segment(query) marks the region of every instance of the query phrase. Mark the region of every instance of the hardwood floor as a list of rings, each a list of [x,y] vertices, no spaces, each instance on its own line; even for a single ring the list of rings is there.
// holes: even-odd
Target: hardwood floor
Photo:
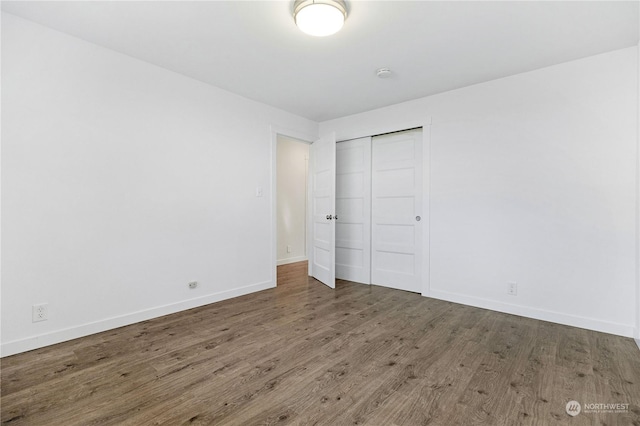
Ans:
[[[272,289],[2,359],[1,364],[1,421],[8,425],[373,425],[377,426],[482,424],[489,425],[640,425],[640,354],[634,340],[445,302],[402,291],[339,281],[335,291],[306,276],[306,262],[278,267],[278,288]],[[630,404],[623,413],[585,413],[586,404]],[[572,418],[564,410],[569,400],[581,402],[583,412]]]

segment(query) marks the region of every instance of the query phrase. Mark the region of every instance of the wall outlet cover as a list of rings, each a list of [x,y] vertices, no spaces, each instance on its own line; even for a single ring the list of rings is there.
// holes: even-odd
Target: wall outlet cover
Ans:
[[[32,308],[32,322],[38,322],[48,320],[48,304],[44,303],[46,304],[41,304],[33,305]]]

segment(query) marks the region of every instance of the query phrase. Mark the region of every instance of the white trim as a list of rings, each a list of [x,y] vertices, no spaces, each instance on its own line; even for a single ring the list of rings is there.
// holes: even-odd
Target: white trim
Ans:
[[[20,353],[105,331],[163,316],[225,300],[275,287],[275,282],[267,281],[245,286],[174,303],[156,307],[123,315],[51,332],[26,338],[3,343],[0,351],[3,357]]]
[[[313,256],[312,245],[312,241],[313,231],[311,227],[312,225],[312,203],[311,203],[313,166],[311,159],[311,148],[310,146],[307,166],[308,164],[307,173],[307,179],[306,183],[307,185],[306,196],[307,194],[306,205],[306,253],[308,258]],[[313,276],[312,262],[308,262],[308,266],[307,271],[308,276]]]
[[[296,257],[290,258],[277,260],[277,265],[279,266],[288,264],[295,263],[308,260],[307,256],[298,256]]]
[[[540,320],[571,326],[627,337],[633,337],[634,331],[634,324],[627,324],[615,323],[581,316],[569,315],[564,313],[534,308],[520,305],[510,304],[492,300],[432,289],[430,297],[437,299],[490,310]]]
[[[421,294],[426,297],[430,296],[430,239],[431,219],[430,208],[431,186],[431,127],[432,121],[430,116],[422,126],[423,143],[422,152],[423,157],[422,188],[423,193],[422,202],[422,209],[425,220],[423,227],[422,244],[423,244],[422,253],[423,253],[421,261],[422,269],[422,289]]]
[[[278,135],[280,135],[296,139],[310,144],[317,139],[317,135],[312,135],[272,124],[270,127],[270,133],[271,145],[270,149],[271,167],[270,173],[271,175],[270,189],[271,197],[271,207],[270,211],[271,217],[271,230],[270,234],[271,242],[271,261],[272,269],[271,278],[274,285],[277,283],[277,268],[278,264],[277,253],[277,147]],[[307,221],[309,215],[307,211]],[[309,252],[307,249],[307,256]]]
[[[3,244],[0,244],[0,289],[2,288],[2,278],[1,280],[2,274],[2,257],[1,248]],[[0,341],[1,343],[2,331],[2,320],[0,314]],[[2,209],[1,204],[2,197],[0,197],[0,224],[2,223],[1,216]],[[1,135],[0,138],[0,164],[2,164],[1,159],[1,154],[2,150]],[[0,33],[1,35],[2,19],[2,11],[0,11]],[[2,241],[2,228],[0,225],[0,241]],[[1,298],[2,291],[0,290],[0,306],[2,306],[2,296]],[[1,69],[2,58],[1,60],[2,55],[0,55],[0,71]],[[0,102],[0,117],[2,116],[1,113],[2,108]],[[0,347],[0,357],[2,353],[1,346]],[[2,187],[1,182],[1,177],[0,180],[0,188]],[[0,87],[0,95],[2,91]],[[1,36],[0,38],[0,44],[1,42]],[[0,176],[2,175],[0,172]]]
[[[637,45],[637,81],[637,102],[636,121],[637,119],[636,134],[637,139],[636,144],[636,242],[635,247],[636,269],[635,273],[636,305],[636,322],[634,335],[636,339],[640,339],[640,41]],[[639,15],[640,18],[640,10]]]
[[[2,274],[2,257],[1,248],[3,244],[0,244],[0,289],[2,288],[2,278],[1,280]],[[2,335],[2,320],[0,314],[0,342]],[[2,156],[1,154],[2,150],[1,135],[0,137],[0,164],[2,164],[1,158]],[[0,224],[2,223],[1,216],[2,209],[1,204],[2,197],[0,197]],[[2,11],[0,11],[0,33],[1,35],[2,20]],[[0,290],[0,306],[2,306],[2,291]],[[0,241],[2,241],[2,228],[0,225]],[[1,102],[0,103],[0,117],[2,116],[1,111],[2,111]],[[0,70],[2,69],[1,65],[2,61],[0,54]],[[1,177],[0,178],[0,188],[2,188]],[[3,90],[0,87],[0,96]],[[2,352],[0,345],[0,357]],[[1,43],[1,36],[0,37],[0,45]],[[0,172],[0,176],[2,175]],[[0,73],[1,76],[1,70]]]
[[[399,121],[396,123],[377,123],[376,125],[351,129],[330,129],[336,132],[336,141],[345,141],[364,137],[380,135],[400,131],[429,126],[431,125],[431,116],[427,116],[420,119],[415,119],[403,121],[404,122]]]
[[[635,342],[639,349],[640,349],[640,339],[634,339]]]

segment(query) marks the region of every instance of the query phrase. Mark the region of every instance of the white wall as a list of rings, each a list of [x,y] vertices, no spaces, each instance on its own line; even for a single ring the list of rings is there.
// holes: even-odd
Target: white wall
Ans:
[[[309,149],[310,145],[284,136],[278,136],[277,157],[277,261],[279,265],[306,260],[306,228],[307,182]],[[286,252],[289,245],[291,252]]]
[[[432,118],[430,146],[430,225],[429,229],[430,275],[424,294],[433,297],[632,337],[636,324],[636,200],[638,93],[637,47],[632,47],[477,85],[360,114],[320,123],[320,134],[335,131],[339,140],[411,126],[428,115]],[[506,295],[508,281],[518,282],[518,296]]]
[[[7,355],[237,295],[273,286],[275,205],[272,201],[273,125],[292,134],[318,135],[318,124],[3,13],[2,26],[2,355]],[[637,174],[638,48],[633,47],[320,124],[321,134],[336,130],[338,140],[412,127],[433,116],[430,157],[430,282],[425,295],[630,336],[637,326],[638,309],[636,233]],[[49,321],[31,323],[31,304],[49,302]],[[518,281],[519,295],[506,296],[506,281]],[[199,280],[197,290],[187,290],[187,281]],[[263,187],[263,197],[256,198],[256,187]]]
[[[174,73],[3,13],[2,33],[2,354],[6,355],[273,286],[272,259],[271,128],[275,126],[306,134],[317,135],[316,123],[246,99]],[[31,305],[49,303],[49,321],[31,323]],[[198,280],[198,289],[188,290],[187,282]],[[263,197],[256,197],[256,187],[263,187]]]

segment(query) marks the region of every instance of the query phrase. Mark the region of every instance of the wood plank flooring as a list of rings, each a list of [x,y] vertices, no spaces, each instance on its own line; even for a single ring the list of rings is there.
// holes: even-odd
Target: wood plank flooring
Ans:
[[[1,359],[1,420],[3,425],[333,425],[413,426],[418,425],[640,425],[640,354],[634,340],[445,302],[402,291],[339,281],[335,291],[306,276],[306,262],[278,267],[278,288],[272,289]],[[613,403],[630,404],[623,413],[585,413],[584,403]],[[583,404],[583,412],[572,418],[565,411],[565,404],[572,399]]]

